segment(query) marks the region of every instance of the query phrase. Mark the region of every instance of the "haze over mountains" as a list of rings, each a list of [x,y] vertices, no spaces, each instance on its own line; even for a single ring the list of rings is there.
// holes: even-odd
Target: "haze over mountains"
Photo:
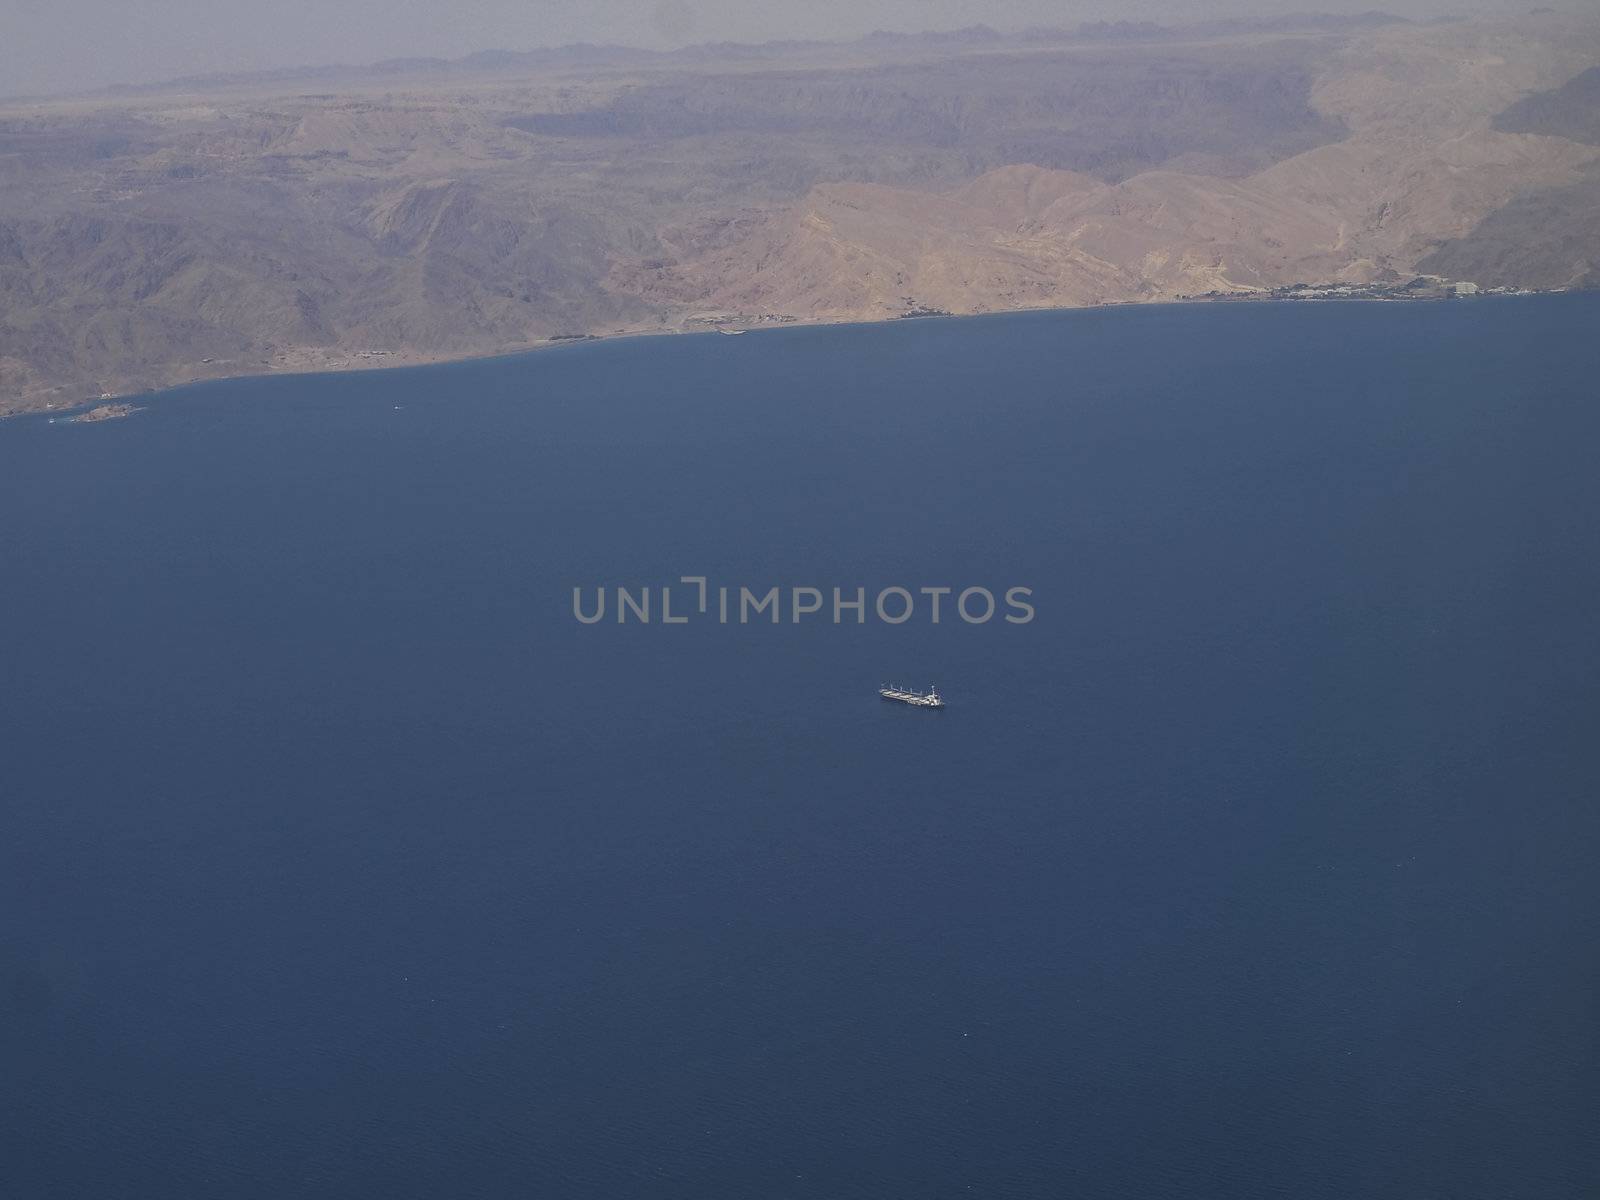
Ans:
[[[1421,271],[1489,286],[1556,289],[1600,282],[1600,24],[1540,12],[1513,20],[1415,24],[1374,17],[1221,22],[1175,30],[1130,23],[1008,34],[877,35],[858,42],[697,47],[668,54],[594,47],[207,80],[0,106],[0,411],[19,411],[212,376],[415,361],[523,348],[557,336],[800,320],[878,319],[925,308],[956,312],[1169,299],[1211,292],[1249,294],[1297,282],[1404,280]]]

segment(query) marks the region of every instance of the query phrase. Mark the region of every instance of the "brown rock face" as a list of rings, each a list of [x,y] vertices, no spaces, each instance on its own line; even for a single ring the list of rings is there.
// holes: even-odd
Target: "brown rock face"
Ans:
[[[1527,82],[1557,79],[1583,56],[1577,50],[1505,25],[1385,30],[1344,47],[1313,88],[1313,102],[1351,129],[1343,140],[1302,152],[1240,179],[1160,168],[1110,183],[1080,174],[1022,165],[1000,168],[943,193],[858,185],[825,184],[739,242],[699,257],[614,276],[617,287],[647,298],[739,313],[783,312],[806,318],[874,318],[918,304],[955,312],[1164,299],[1213,292],[1251,292],[1299,282],[1364,281],[1442,267],[1463,280],[1483,262],[1488,282],[1513,286],[1566,285],[1592,276],[1600,259],[1599,232],[1583,213],[1598,175],[1587,172],[1600,156],[1585,140],[1498,129],[1494,118]],[[1558,243],[1539,268],[1517,276],[1512,247],[1534,245],[1532,213],[1541,212]],[[1482,224],[1483,253],[1475,258],[1456,243]]]
[[[1315,282],[1405,278],[1421,270],[1488,285],[1570,287],[1600,275],[1600,151],[1590,111],[1600,57],[1600,24],[1535,14],[1513,20],[1413,25],[1375,19],[1232,22],[1174,31],[1145,26],[935,38],[876,37],[854,44],[700,48],[671,55],[585,49],[200,82],[121,95],[0,106],[0,414],[220,375],[380,365],[511,350],[569,335],[693,327],[707,320],[874,319],[929,309],[958,312],[1151,300]]]

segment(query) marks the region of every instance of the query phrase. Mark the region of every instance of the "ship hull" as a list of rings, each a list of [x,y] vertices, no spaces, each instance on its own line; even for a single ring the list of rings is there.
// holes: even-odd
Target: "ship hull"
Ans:
[[[880,689],[880,695],[884,700],[905,704],[909,706],[937,709],[941,709],[945,706],[942,699],[911,692],[905,692],[889,689]]]

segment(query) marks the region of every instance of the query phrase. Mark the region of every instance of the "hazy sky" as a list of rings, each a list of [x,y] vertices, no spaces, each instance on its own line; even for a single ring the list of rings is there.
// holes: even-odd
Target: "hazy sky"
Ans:
[[[1411,16],[1486,7],[1526,7],[1509,0],[1219,0],[0,0],[0,95],[85,89],[116,82],[150,82],[188,74],[342,62],[359,63],[410,55],[459,56],[482,48],[525,49],[585,40],[662,47],[709,40],[758,41],[784,37],[854,37],[878,28],[910,31],[953,28],[983,21],[1000,29],[1114,18],[1187,19],[1258,12],[1357,12],[1375,8]]]

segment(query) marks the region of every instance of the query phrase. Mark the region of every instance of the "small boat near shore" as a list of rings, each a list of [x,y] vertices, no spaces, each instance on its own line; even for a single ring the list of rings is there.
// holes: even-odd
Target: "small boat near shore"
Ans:
[[[885,699],[910,705],[916,707],[941,708],[945,707],[945,701],[932,685],[926,693],[896,685],[887,685],[879,688],[879,695]]]

